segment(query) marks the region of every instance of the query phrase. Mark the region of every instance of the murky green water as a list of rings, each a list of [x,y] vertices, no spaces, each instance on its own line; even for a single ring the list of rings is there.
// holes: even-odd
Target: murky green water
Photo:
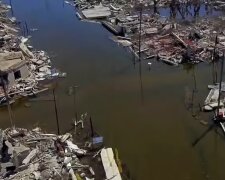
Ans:
[[[54,66],[67,73],[68,77],[58,82],[57,95],[57,102],[61,127],[61,131],[65,131],[71,127],[72,119],[74,113],[73,96],[68,96],[66,92],[70,86],[79,85],[77,96],[78,112],[90,112],[95,127],[105,138],[106,144],[118,148],[122,160],[127,163],[133,177],[138,180],[162,180],[166,179],[177,180],[202,180],[206,179],[217,180],[225,180],[225,142],[213,129],[193,147],[192,143],[208,128],[200,125],[200,119],[209,120],[209,114],[198,113],[198,103],[202,103],[208,92],[207,85],[212,82],[210,65],[202,64],[196,67],[195,71],[182,67],[173,67],[153,61],[151,70],[149,71],[146,60],[134,66],[132,56],[123,49],[109,39],[110,34],[99,24],[81,22],[76,19],[74,8],[66,4],[61,0],[12,0],[13,13],[22,24],[26,22],[29,28],[38,28],[38,31],[30,32],[32,36],[32,45],[38,49],[43,49],[53,56],[52,61]],[[30,102],[31,108],[26,108],[22,102],[13,105],[14,119],[15,126],[32,127],[38,125],[49,131],[56,132],[54,108],[52,101]],[[0,124],[2,128],[9,126],[7,111],[1,108]],[[194,73],[196,80],[196,90],[194,94],[194,107],[193,112],[198,115],[199,119],[193,118],[191,108],[187,110],[192,100],[192,93],[195,86]],[[45,93],[43,97],[50,98],[52,93]]]

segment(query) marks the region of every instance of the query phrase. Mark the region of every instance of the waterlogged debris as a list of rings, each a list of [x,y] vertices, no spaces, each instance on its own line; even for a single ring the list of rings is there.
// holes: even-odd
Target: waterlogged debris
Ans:
[[[85,155],[86,154],[86,150],[80,149],[79,149],[77,145],[73,144],[71,141],[67,140],[66,139],[66,143],[68,147],[71,151],[73,151],[78,154]]]
[[[39,30],[36,28],[32,28],[29,30],[33,32]]]
[[[19,46],[23,53],[29,57],[30,58],[34,58],[34,55],[27,47],[22,41]],[[25,41],[26,43],[26,40]]]
[[[202,62],[211,62],[220,59],[222,56],[222,52],[225,46],[225,33],[219,30],[220,25],[224,23],[225,19],[219,16],[213,17],[208,16],[209,10],[217,6],[221,8],[225,3],[217,3],[211,0],[207,1],[200,1],[197,3],[194,1],[174,1],[168,0],[150,1],[142,1],[141,5],[135,1],[125,1],[121,0],[114,2],[102,1],[99,7],[99,1],[92,2],[85,0],[77,0],[73,3],[78,9],[77,15],[79,19],[91,19],[97,22],[101,22],[104,27],[116,36],[123,36],[129,39],[130,43],[123,41],[117,41],[137,56],[137,51],[144,46],[145,51],[141,53],[144,59],[149,59],[146,57],[155,57],[155,59],[159,59],[160,55],[162,61],[168,64],[177,66],[182,63],[196,64]],[[203,4],[208,9],[203,17],[199,17],[199,10]],[[165,8],[164,10],[171,14],[166,17],[161,16],[157,8]],[[194,12],[188,12],[188,6],[194,6]],[[142,8],[142,18],[140,18],[140,11]],[[155,13],[148,13],[153,9]],[[217,39],[218,43],[215,43],[215,39]],[[119,27],[122,29],[117,29]]]
[[[85,18],[90,19],[94,19],[103,18],[107,17],[111,15],[111,12],[109,8],[107,7],[101,6],[103,5],[99,5],[97,6],[93,6],[95,7],[90,9],[84,10],[82,12]]]
[[[39,149],[33,149],[29,154],[23,161],[22,164],[27,165],[34,157],[35,159],[36,154],[37,156],[38,150]]]
[[[66,77],[66,74],[52,68],[50,59],[46,52],[42,51],[33,51],[33,47],[28,44],[28,40],[31,36],[25,37],[21,37],[17,34],[18,30],[14,21],[16,21],[15,17],[7,18],[7,9],[8,9],[6,5],[0,4],[0,10],[5,9],[0,16],[0,29],[1,27],[0,36],[0,69],[4,76],[4,80],[0,87],[0,105],[2,106],[7,104],[7,100],[5,97],[5,92],[3,91],[3,84],[8,84],[7,85],[6,91],[9,97],[9,103],[14,103],[18,99],[22,97],[33,96],[49,89],[41,85],[41,81],[54,79]],[[34,28],[33,30],[38,30]]]
[[[2,23],[0,26],[2,27],[7,31],[17,33],[18,31],[18,30],[7,25]]]
[[[214,84],[216,85],[208,85],[208,88],[211,89],[219,89],[219,83]],[[221,85],[221,91],[225,92],[225,82],[222,82]]]
[[[225,88],[225,84],[223,81],[221,84],[221,98],[219,103],[218,104],[219,90],[219,83],[217,83],[213,85],[208,85],[209,90],[210,89],[209,93],[206,98],[204,102],[203,110],[204,109],[206,111],[210,111],[214,110],[214,109],[219,107],[223,107],[225,102],[224,94]]]
[[[76,12],[76,15],[79,20],[82,20],[83,19],[82,15],[78,12]]]
[[[71,179],[73,180],[77,180],[77,178],[75,174],[74,173],[73,169],[71,168],[70,167],[69,174],[71,175]]]
[[[106,148],[105,150],[105,148],[101,150],[101,157],[103,166],[106,174],[106,178],[109,179],[122,180],[122,179],[117,166],[114,158],[114,154],[111,148]]]
[[[2,145],[0,147],[2,157],[1,158],[1,166],[0,179],[9,179],[14,180],[27,178],[30,179],[63,179],[61,178],[70,179],[108,179],[109,176],[119,180],[120,174],[118,174],[118,169],[114,159],[114,156],[111,148],[105,149],[94,149],[87,147],[84,149],[73,143],[73,136],[69,133],[61,135],[43,133],[39,127],[30,130],[22,128],[8,128],[0,132]],[[100,137],[101,138],[95,138],[96,143],[102,143],[104,138]],[[103,166],[99,162],[98,158],[102,158]],[[85,141],[83,141],[81,146],[85,147]],[[103,172],[105,167],[106,178]],[[8,151],[4,151],[5,148]],[[99,154],[101,151],[101,157]]]
[[[26,43],[29,39],[30,38],[21,37],[21,41],[22,43]]]
[[[13,23],[17,22],[16,21],[16,17],[12,17],[8,19]]]
[[[127,40],[114,40],[117,42],[121,44],[122,46],[127,47],[132,46],[132,42],[131,42]]]

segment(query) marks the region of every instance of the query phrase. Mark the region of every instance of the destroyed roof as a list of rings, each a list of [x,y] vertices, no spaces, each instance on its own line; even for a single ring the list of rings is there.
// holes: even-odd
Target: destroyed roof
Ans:
[[[24,65],[25,63],[26,65],[26,60],[25,62],[24,57],[22,53],[23,52],[8,52],[6,53],[0,53],[0,72],[8,72],[16,69]]]

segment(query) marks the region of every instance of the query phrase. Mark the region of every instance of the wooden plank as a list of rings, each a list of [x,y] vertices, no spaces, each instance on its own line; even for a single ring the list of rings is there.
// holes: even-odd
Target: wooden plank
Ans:
[[[37,155],[38,151],[38,149],[33,149],[29,154],[23,161],[22,163],[25,165],[26,165]]]
[[[121,176],[118,169],[117,165],[114,158],[114,154],[112,150],[112,148],[109,148],[105,149],[105,148],[101,150],[101,157],[102,161],[106,176],[106,179],[121,180],[122,180]]]
[[[173,35],[186,49],[188,46],[179,36],[172,32],[172,36]]]

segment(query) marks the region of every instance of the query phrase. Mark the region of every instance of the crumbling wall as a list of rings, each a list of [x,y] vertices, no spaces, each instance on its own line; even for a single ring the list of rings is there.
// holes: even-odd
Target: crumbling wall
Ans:
[[[28,68],[26,64],[25,66],[23,66],[19,69],[21,73],[21,78],[27,78],[29,75],[30,74]]]
[[[9,87],[14,85],[15,83],[14,72],[12,71],[8,73],[8,85]]]

